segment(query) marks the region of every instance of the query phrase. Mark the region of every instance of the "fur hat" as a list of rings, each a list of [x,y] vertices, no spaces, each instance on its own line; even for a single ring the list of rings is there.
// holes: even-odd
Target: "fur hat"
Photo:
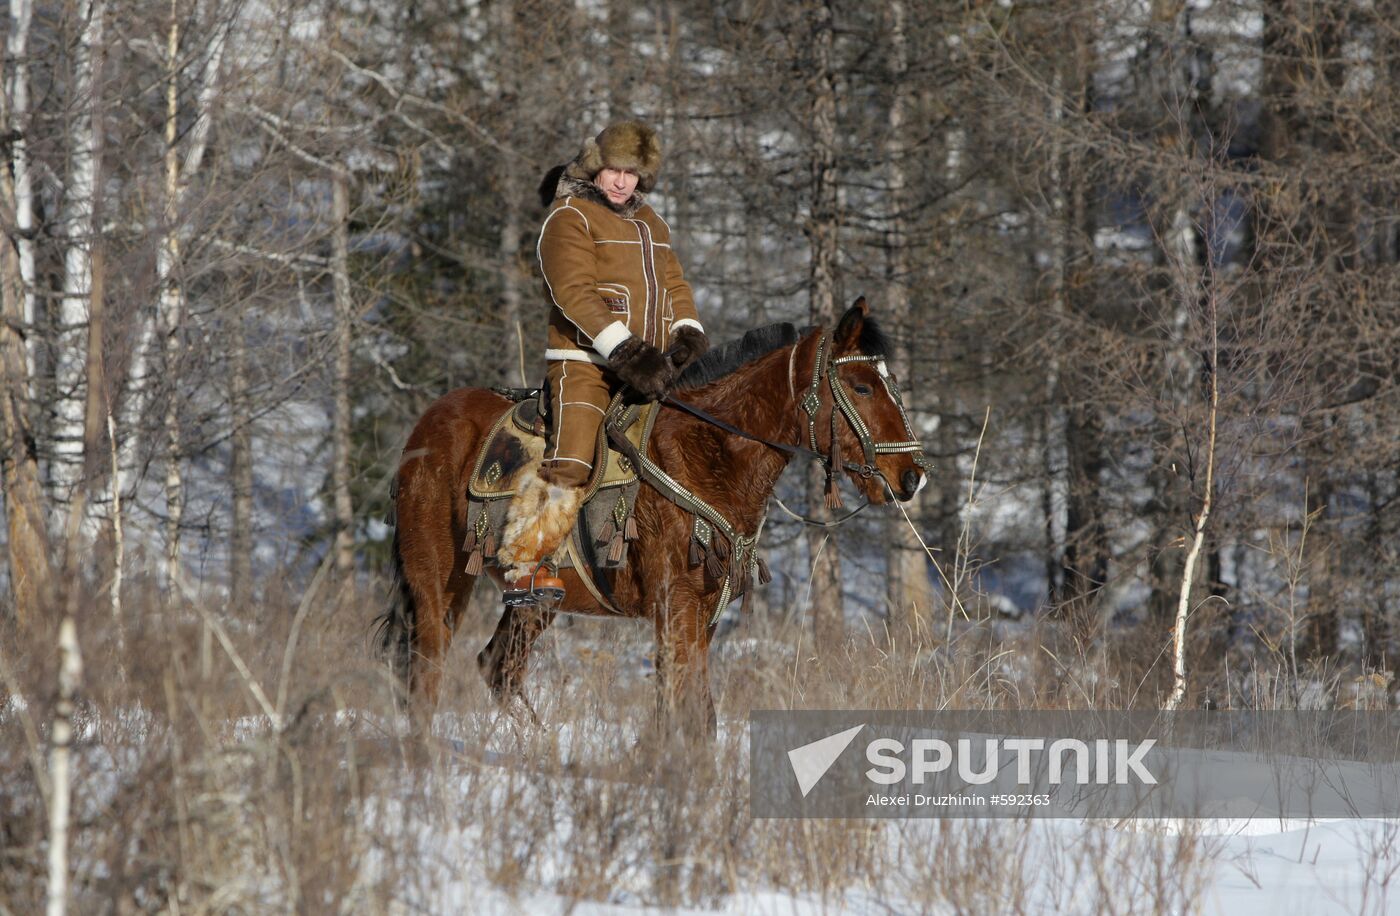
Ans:
[[[639,121],[624,121],[609,126],[593,139],[586,140],[578,156],[566,167],[565,175],[590,182],[604,168],[636,170],[638,176],[637,190],[644,193],[649,192],[654,185],[660,168],[662,155],[660,143],[655,131]]]

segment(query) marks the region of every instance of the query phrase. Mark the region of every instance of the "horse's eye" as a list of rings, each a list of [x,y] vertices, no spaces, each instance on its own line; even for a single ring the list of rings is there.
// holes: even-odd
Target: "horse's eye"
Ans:
[[[873,393],[873,389],[869,386],[862,383],[853,383],[852,387],[856,394],[863,397],[870,397]]]

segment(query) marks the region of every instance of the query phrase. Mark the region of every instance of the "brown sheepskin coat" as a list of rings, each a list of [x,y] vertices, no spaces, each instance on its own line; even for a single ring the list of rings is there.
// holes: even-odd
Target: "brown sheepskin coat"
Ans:
[[[637,195],[616,210],[593,184],[565,176],[560,179],[556,197],[542,226],[537,251],[551,310],[546,359],[580,360],[603,364],[617,345],[633,334],[661,349],[667,347],[672,332],[687,325],[701,329],[691,291],[672,248],[669,225]]]

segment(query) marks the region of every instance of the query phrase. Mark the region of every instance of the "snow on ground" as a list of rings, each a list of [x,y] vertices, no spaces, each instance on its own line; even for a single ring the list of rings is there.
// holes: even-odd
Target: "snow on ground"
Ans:
[[[1216,868],[1204,895],[1202,912],[1226,914],[1307,914],[1400,913],[1400,887],[1386,887],[1400,863],[1400,821],[1348,820],[1298,826],[1276,832],[1277,823],[1245,821],[1235,830],[1201,840],[1213,848]]]
[[[1274,916],[1399,913],[1400,820],[1143,819],[1117,824],[1101,820],[924,819],[810,823],[753,821],[747,816],[747,719],[723,720],[718,738],[720,779],[697,794],[691,786],[636,777],[638,725],[583,716],[571,722],[542,703],[545,726],[518,730],[495,713],[439,714],[434,728],[445,754],[428,770],[405,768],[392,752],[374,765],[382,776],[356,805],[360,829],[396,850],[397,865],[371,856],[360,865],[361,878],[372,884],[382,868],[395,888],[391,912],[629,916],[668,913],[756,914],[775,916],[839,913],[1190,913]],[[111,721],[86,719],[79,730],[89,741],[82,766],[93,803],[117,791],[118,775],[139,771],[140,742],[103,751],[103,736],[142,734],[149,726],[147,715],[125,714]],[[319,719],[310,733],[389,748],[408,723],[342,710]],[[679,869],[702,877],[679,897],[699,903],[678,907],[656,906],[667,845],[675,845]],[[273,731],[265,716],[232,718],[216,740],[235,752],[258,746]],[[841,876],[824,894],[796,875]],[[696,834],[730,832],[735,835],[709,844]],[[228,759],[242,766],[257,756],[234,753]]]
[[[1277,822],[1243,821],[1218,827],[1222,832],[1197,834],[1193,840],[1210,860],[1208,876],[1191,912],[1227,916],[1329,916],[1333,914],[1400,914],[1400,888],[1384,886],[1400,865],[1400,823],[1393,821],[1349,820],[1279,829]],[[471,911],[486,916],[567,913],[583,916],[637,916],[668,913],[706,913],[792,916],[841,913],[881,915],[906,912],[954,913],[917,899],[897,899],[854,888],[837,901],[754,889],[727,896],[717,908],[662,908],[631,900],[613,903],[578,901],[542,890],[516,896],[463,876],[442,900],[443,912],[464,912],[469,900]],[[1078,821],[1045,821],[1032,826],[1032,842],[1020,852],[1031,860],[1055,861],[1061,850],[1085,845],[1088,832],[1104,829]],[[1030,886],[1028,896],[1033,913],[1093,912],[1085,907],[1094,892],[1050,887],[1056,879],[1047,875],[1046,887]],[[1155,912],[1150,904],[1135,908],[1129,900],[1127,912]],[[1118,841],[1127,843],[1132,829],[1119,833]],[[986,825],[968,822],[967,830],[985,829]],[[984,912],[998,912],[990,900]],[[1081,873],[1080,881],[1093,880]]]
[[[1004,907],[996,893],[978,899],[972,912],[1097,913],[1193,912],[1237,916],[1322,916],[1326,914],[1400,914],[1400,875],[1400,821],[1375,819],[1291,820],[1238,818],[1207,820],[1146,819],[1119,824],[1059,818],[1028,822],[976,819],[940,822],[926,819],[878,823],[883,848],[872,855],[903,866],[875,887],[855,886],[826,897],[771,890],[753,876],[739,879],[740,890],[717,898],[710,907],[659,907],[648,902],[639,890],[620,881],[606,901],[583,901],[549,889],[554,876],[567,885],[571,841],[562,838],[536,884],[511,891],[492,884],[483,869],[482,836],[469,824],[428,841],[434,848],[453,851],[443,860],[444,873],[427,905],[431,911],[491,914],[589,914],[607,916],[672,913],[768,914],[779,916],[822,914],[956,913],[968,909],[922,898],[917,891],[934,858],[921,857],[938,846],[966,846],[956,853],[977,869],[977,857],[989,849],[1003,849],[1017,864],[996,863],[992,882],[1009,884]],[[496,768],[501,782],[480,781],[482,767],[476,766],[470,791],[520,792],[519,773],[508,756],[491,754],[485,769]],[[555,730],[553,744],[565,759],[586,760],[584,745],[600,735],[591,727],[585,735],[564,725]],[[1141,875],[1160,865],[1170,874],[1178,861],[1188,863],[1179,889],[1171,877]],[[744,722],[722,724],[720,742],[743,741]],[[609,729],[604,742],[614,748],[629,743],[630,730]],[[573,829],[567,814],[555,822],[562,835]],[[747,761],[741,758],[736,778],[744,778]],[[604,784],[588,777],[573,777],[601,788]],[[471,723],[457,733],[480,731]]]

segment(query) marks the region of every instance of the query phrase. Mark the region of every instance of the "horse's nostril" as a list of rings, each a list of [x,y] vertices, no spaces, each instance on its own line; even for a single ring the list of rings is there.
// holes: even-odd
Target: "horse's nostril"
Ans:
[[[920,476],[918,472],[912,469],[905,471],[901,477],[901,481],[903,494],[906,499],[910,498],[917,492],[920,481]]]

